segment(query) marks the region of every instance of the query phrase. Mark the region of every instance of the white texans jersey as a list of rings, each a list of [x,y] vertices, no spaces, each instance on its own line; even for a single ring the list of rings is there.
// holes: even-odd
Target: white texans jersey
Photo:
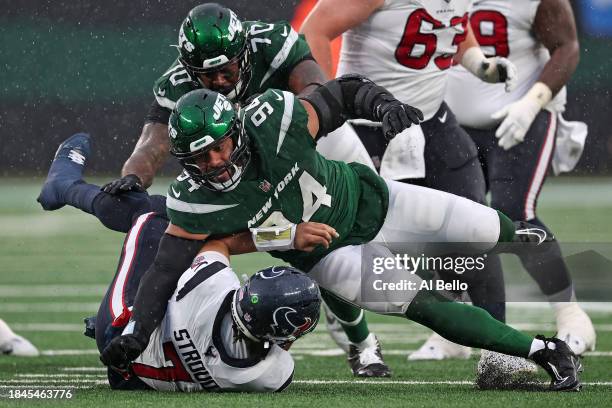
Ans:
[[[431,118],[439,108],[444,98],[447,71],[458,48],[458,44],[464,39],[466,34],[467,15],[472,0],[386,0],[382,6],[358,26],[351,29],[343,34],[339,65],[337,75],[352,73],[362,74],[387,89],[398,99],[422,110],[426,120]]]
[[[491,119],[491,115],[505,106],[522,98],[537,80],[544,66],[550,57],[548,50],[535,38],[532,27],[540,0],[517,0],[513,1],[495,0],[474,1],[470,15],[471,27],[485,55],[506,57],[516,65],[518,73],[518,86],[510,93],[505,92],[504,84],[489,84],[479,80],[461,66],[455,66],[449,72],[446,101],[461,125],[481,129],[491,129],[499,123]],[[549,104],[546,108],[559,113],[564,110],[566,95],[564,87]]]
[[[197,256],[190,268],[183,274],[169,303],[166,314],[161,324],[152,334],[148,347],[132,364],[132,371],[145,383],[156,390],[193,392],[204,391],[274,392],[282,389],[291,382],[294,369],[294,361],[288,352],[273,344],[266,350],[262,346],[252,347],[253,343],[246,344],[244,340],[234,341],[234,326],[232,322],[230,307],[233,294],[240,284],[226,257],[216,252],[208,251]]]

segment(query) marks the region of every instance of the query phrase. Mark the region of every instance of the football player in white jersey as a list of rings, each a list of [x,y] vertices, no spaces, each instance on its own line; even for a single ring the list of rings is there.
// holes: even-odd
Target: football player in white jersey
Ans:
[[[332,76],[330,41],[342,34],[342,45],[337,75],[354,72],[364,75],[386,88],[400,100],[417,107],[424,113],[425,121],[402,132],[389,142],[380,137],[380,125],[370,123],[354,123],[354,127],[368,150],[381,176],[391,179],[405,181],[463,196],[479,203],[485,203],[485,179],[478,160],[476,147],[470,137],[458,124],[453,113],[444,102],[447,74],[453,60],[461,62],[477,80],[489,83],[504,83],[502,89],[510,90],[515,86],[516,74],[514,65],[504,58],[497,56],[487,58],[480,49],[466,23],[472,1],[468,0],[412,0],[408,1],[388,0],[321,0],[313,9],[301,29],[309,43],[313,55],[326,73]],[[460,278],[468,283],[471,300],[501,321],[505,320],[505,296],[501,266],[497,256],[490,256],[486,268],[477,275],[464,274]],[[411,359],[468,358],[470,349],[453,345],[438,336],[433,336],[419,351],[411,355]],[[457,275],[453,274],[445,278],[457,279]]]
[[[586,135],[586,125],[579,122],[566,122],[561,116],[565,106],[566,96],[565,87],[576,67],[579,59],[579,49],[574,18],[569,0],[522,0],[518,1],[481,0],[475,1],[470,17],[470,23],[476,38],[487,56],[506,57],[516,65],[519,73],[516,89],[508,93],[498,85],[485,84],[476,80],[461,66],[450,69],[446,100],[453,110],[460,124],[468,131],[478,148],[491,196],[491,205],[516,220],[525,220],[549,230],[536,214],[536,202],[551,162],[555,172],[572,170],[579,159]],[[577,354],[594,349],[596,336],[590,319],[576,302],[571,278],[557,242],[553,241],[548,252],[535,256],[530,252],[519,255],[523,265],[538,284],[551,303],[556,314],[558,337],[564,339]]]
[[[259,271],[241,286],[229,263],[227,247],[216,241],[206,244],[191,266],[182,276],[168,305],[165,317],[152,334],[147,348],[128,367],[109,367],[108,376],[111,389],[147,389],[189,392],[210,391],[273,392],[281,391],[291,383],[295,364],[287,349],[298,338],[314,329],[318,321],[320,306],[320,294],[317,284],[306,275],[291,267],[272,267]],[[100,350],[117,335],[132,333],[134,322],[127,323],[138,284],[143,274],[143,268],[129,269],[147,255],[146,246],[162,233],[157,226],[167,223],[165,216],[157,213],[147,213],[139,216],[126,237],[123,254],[116,275],[98,312],[96,338]]]

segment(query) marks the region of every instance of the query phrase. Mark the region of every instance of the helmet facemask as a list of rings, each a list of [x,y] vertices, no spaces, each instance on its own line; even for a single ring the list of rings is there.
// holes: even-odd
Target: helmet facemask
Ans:
[[[211,190],[219,192],[225,192],[230,191],[237,187],[246,168],[250,160],[250,152],[248,144],[248,137],[240,120],[237,117],[231,128],[228,132],[226,136],[220,139],[200,150],[188,153],[180,153],[171,150],[172,154],[177,157],[183,167],[194,181]],[[229,159],[223,166],[214,169],[205,173],[201,170],[197,163],[199,158],[226,141],[229,137],[232,139],[234,147]],[[224,181],[218,179],[227,172],[230,176],[229,179]]]

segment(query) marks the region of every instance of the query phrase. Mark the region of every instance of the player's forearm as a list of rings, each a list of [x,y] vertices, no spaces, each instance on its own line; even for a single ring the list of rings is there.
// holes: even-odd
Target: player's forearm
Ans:
[[[330,44],[333,39],[331,39],[319,34],[306,31],[304,33],[307,41],[311,49],[312,55],[320,67],[326,78],[323,78],[324,82],[328,78],[335,78],[335,73],[333,69],[333,64],[331,48]]]
[[[140,138],[132,154],[125,163],[122,169],[122,176],[130,174],[134,174],[139,177],[142,182],[144,188],[150,187],[156,174],[166,161],[169,150],[169,145],[167,131],[167,125],[159,123],[147,123],[144,127]]]
[[[133,333],[144,345],[148,344],[149,337],[162,320],[165,314],[168,302],[176,288],[179,279],[183,272],[188,269],[194,258],[203,246],[203,242],[178,237],[166,233],[161,239],[156,257],[153,263],[142,278],[134,301],[132,319],[134,323],[134,329]]]
[[[257,248],[255,246],[253,241],[251,231],[246,231],[244,232],[238,233],[228,236],[220,238],[216,238],[214,242],[218,241],[225,245],[228,250],[230,255],[237,255],[255,252],[257,252]]]
[[[578,41],[572,41],[561,46],[554,50],[549,61],[545,65],[537,82],[542,82],[548,86],[552,92],[553,96],[557,94],[569,81],[575,70],[579,61],[579,46]]]

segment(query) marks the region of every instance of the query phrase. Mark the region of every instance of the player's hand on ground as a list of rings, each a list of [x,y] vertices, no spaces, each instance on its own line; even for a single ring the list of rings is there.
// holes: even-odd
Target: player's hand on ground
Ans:
[[[113,195],[120,194],[127,191],[144,192],[145,190],[142,185],[142,182],[139,177],[133,174],[129,174],[119,179],[114,180],[108,183],[101,187],[103,191]]]
[[[493,57],[485,60],[482,64],[482,75],[481,77],[484,81],[492,83],[505,83],[505,92],[511,92],[516,86],[518,81],[517,70],[516,66],[511,61],[506,58],[500,57]]]
[[[100,356],[100,360],[107,366],[117,368],[121,370],[126,370],[130,363],[142,353],[146,347],[137,337],[132,334],[127,334],[113,338],[109,344],[105,347]]]
[[[326,248],[328,248],[333,239],[339,237],[339,235],[335,229],[325,224],[314,222],[304,222],[297,225],[296,229],[296,233],[294,241],[294,248],[301,251],[310,252],[315,249],[316,246],[321,245]]]

